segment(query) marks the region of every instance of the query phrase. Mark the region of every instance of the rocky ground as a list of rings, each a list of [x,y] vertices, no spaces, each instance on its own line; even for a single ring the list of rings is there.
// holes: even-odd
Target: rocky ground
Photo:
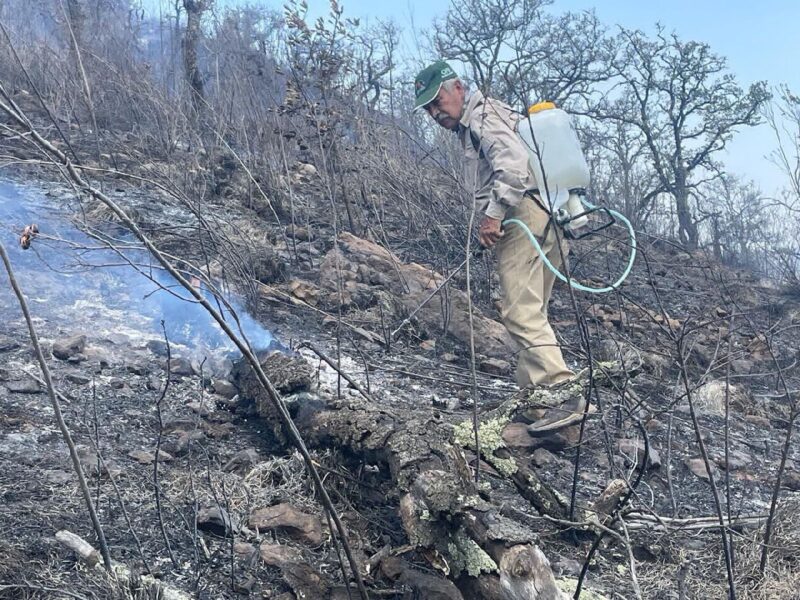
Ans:
[[[711,476],[733,521],[737,582],[750,598],[791,598],[798,540],[791,526],[800,479],[800,453],[789,450],[767,582],[758,588],[752,581],[790,413],[779,375],[791,390],[798,390],[796,327],[800,322],[799,300],[755,278],[658,241],[642,239],[643,253],[621,294],[573,300],[563,287],[556,290],[550,317],[576,371],[587,364],[576,323],[585,323],[596,370],[595,411],[589,416],[582,438],[578,427],[545,439],[530,438],[523,426],[540,415],[517,396],[511,379],[513,359],[488,301],[476,322],[478,354],[477,399],[483,425],[480,497],[527,530],[550,561],[562,588],[573,586],[597,533],[583,516],[613,480],[642,478],[624,511],[627,533],[618,523],[593,556],[586,585],[595,597],[632,598],[637,584],[643,598],[722,598],[726,587],[719,532],[715,526]],[[200,597],[348,598],[335,545],[299,455],[292,450],[227,349],[199,354],[190,345],[170,344],[170,361],[158,331],[114,330],[121,307],[95,307],[90,321],[57,318],[62,308],[50,306],[37,325],[114,559]],[[287,351],[262,355],[265,371],[277,381],[318,463],[373,595],[385,598],[457,598],[444,575],[471,590],[435,546],[410,543],[408,515],[400,507],[408,470],[396,464],[391,441],[402,435],[438,438],[461,447],[474,474],[474,443],[460,433],[472,417],[473,404],[463,279],[456,277],[445,302],[431,302],[399,336],[389,332],[442,280],[440,275],[349,234],[343,234],[335,251],[332,233],[322,225],[270,232],[268,258],[261,261],[263,275],[250,292],[252,314]],[[135,591],[112,586],[53,539],[64,528],[97,545],[26,334],[11,297],[5,295],[0,333],[0,598],[137,597]],[[549,519],[505,468],[511,463],[518,472],[528,470],[568,501],[575,485],[576,512]],[[159,225],[182,217],[149,200],[152,191],[119,189],[158,239]],[[589,274],[617,269],[625,248],[613,240],[602,257],[593,252],[584,267]],[[272,227],[250,212],[226,220],[212,205],[209,214],[240,232]],[[340,440],[342,411],[369,416],[370,432],[353,416],[353,436]],[[393,422],[384,448],[366,439],[382,427],[381,418]],[[314,187],[314,168],[297,166],[297,188]],[[713,466],[709,474],[699,452],[693,412]],[[342,379],[319,355],[331,357],[362,391]],[[26,272],[22,284],[36,287],[35,272]],[[187,258],[197,249],[188,241],[181,247]]]

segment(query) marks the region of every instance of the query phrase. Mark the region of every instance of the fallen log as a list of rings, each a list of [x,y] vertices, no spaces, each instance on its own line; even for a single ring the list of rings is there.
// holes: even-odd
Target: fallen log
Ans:
[[[427,558],[433,567],[452,580],[465,598],[479,597],[489,600],[559,600],[566,597],[559,589],[546,557],[536,545],[537,533],[528,526],[501,514],[501,507],[490,500],[474,483],[465,453],[454,438],[454,426],[430,414],[410,414],[376,406],[360,399],[324,402],[321,398],[318,404],[301,408],[296,421],[309,445],[320,447],[332,446],[347,454],[384,468],[398,492],[400,517],[410,545]],[[405,581],[416,580],[407,570],[394,565],[394,579]],[[526,488],[533,496],[553,491],[541,483]],[[452,598],[452,589],[444,585],[436,588],[441,598]],[[531,471],[524,476],[538,479]],[[540,502],[541,507],[548,504],[549,498]]]
[[[528,393],[519,393],[479,417],[480,458],[475,456],[473,423],[465,414],[462,422],[449,422],[441,412],[422,408],[410,411],[379,403],[373,397],[326,398],[307,390],[302,401],[292,404],[296,424],[309,447],[334,448],[356,462],[377,466],[394,492],[386,495],[389,502],[396,502],[408,545],[435,570],[452,581],[464,598],[483,598],[487,600],[563,599],[546,557],[537,546],[537,526],[531,519],[518,517],[490,498],[488,485],[477,486],[472,474],[485,460],[494,476],[506,478],[545,521],[556,526],[572,526],[576,522],[584,523],[587,530],[603,530],[591,509],[578,508],[571,519],[567,501],[529,466],[532,449],[539,446],[563,447],[577,443],[577,426],[547,437],[531,437],[526,426],[547,407],[558,405],[577,394],[586,394],[588,371],[567,382]],[[409,565],[383,569],[379,559],[369,570],[384,573],[389,579],[427,590],[446,599],[452,596],[452,588],[417,575]],[[243,400],[252,402],[261,418],[274,420],[268,404],[260,399],[261,389],[248,383],[248,370],[234,368]],[[611,494],[605,509],[612,511],[619,502],[619,494]],[[479,465],[468,462],[469,452]],[[273,365],[263,363],[268,373]]]

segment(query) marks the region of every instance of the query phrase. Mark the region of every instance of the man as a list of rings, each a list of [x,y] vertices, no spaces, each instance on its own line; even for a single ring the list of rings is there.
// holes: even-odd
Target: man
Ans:
[[[514,218],[523,221],[536,237],[550,262],[559,269],[569,249],[561,236],[560,246],[544,203],[532,191],[538,188],[529,166],[529,153],[516,131],[517,121],[523,117],[501,101],[485,97],[478,89],[468,95],[466,87],[446,61],[438,61],[420,72],[415,81],[415,110],[424,109],[441,126],[457,134],[465,154],[467,190],[474,190],[476,209],[480,213],[479,240],[484,247],[495,249],[502,295],[501,319],[511,336],[520,347],[516,377],[519,388],[556,384],[575,376],[565,363],[559,346],[547,317],[548,304],[555,276],[545,265],[522,229],[513,225],[503,228],[503,220]],[[585,406],[583,398],[579,396],[552,410],[528,429],[533,434],[545,434],[574,424],[580,420]]]

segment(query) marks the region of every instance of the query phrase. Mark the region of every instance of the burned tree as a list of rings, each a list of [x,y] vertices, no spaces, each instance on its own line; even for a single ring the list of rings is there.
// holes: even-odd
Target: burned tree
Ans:
[[[67,10],[67,39],[72,39],[74,43],[69,43],[70,51],[70,62],[76,66],[78,62],[77,53],[79,48],[83,46],[83,35],[85,28],[86,15],[80,0],[68,0],[66,4]]]
[[[201,21],[203,13],[211,8],[214,0],[183,0],[183,6],[187,14],[187,23],[183,41],[183,58],[186,81],[190,85],[192,105],[196,112],[200,112],[205,101],[204,84],[203,77],[198,66],[198,47],[201,35]]]
[[[579,132],[585,151],[591,174],[591,195],[608,205],[617,207],[638,227],[643,227],[652,220],[655,197],[664,192],[659,181],[648,165],[646,143],[634,128],[628,124],[620,122],[610,124],[592,120],[582,124]]]
[[[748,183],[726,174],[699,189],[697,193],[702,200],[702,206],[698,207],[699,220],[708,232],[712,251],[715,258],[728,264],[744,265],[763,270],[768,271],[769,249],[775,242],[774,234],[771,230],[770,219],[775,209],[760,190],[752,182]]]
[[[513,103],[525,104],[540,100],[550,100],[562,103],[565,99],[577,96],[588,97],[594,84],[608,78],[608,67],[611,55],[611,43],[606,39],[605,30],[593,13],[565,13],[555,17],[542,9],[550,3],[545,0],[460,0],[453,4],[445,19],[436,24],[433,45],[440,56],[465,61],[470,67],[469,78],[481,89],[490,90]]]
[[[537,19],[542,8],[547,2],[540,0],[459,0],[452,4],[445,18],[435,24],[435,31],[433,40],[436,50],[440,56],[462,60],[470,65],[470,77],[481,89],[488,89],[501,78],[506,61],[504,57],[506,47],[515,32],[528,30]]]
[[[646,142],[650,161],[662,188],[674,198],[678,221],[678,231],[681,242],[691,249],[698,246],[699,234],[690,201],[698,185],[716,175],[719,169],[713,157],[726,147],[738,127],[757,125],[760,121],[759,111],[769,95],[764,82],[754,83],[746,93],[740,88],[732,74],[728,72],[725,59],[713,53],[707,44],[693,41],[686,42],[659,29],[655,39],[648,39],[642,32],[623,29],[619,36],[620,54],[613,64],[614,75],[622,84],[617,97],[606,101],[596,114],[601,118],[630,124],[638,129]]]
[[[774,133],[777,146],[770,157],[785,177],[785,185],[778,202],[783,212],[788,218],[781,224],[791,223],[783,245],[777,249],[775,256],[778,274],[793,290],[800,290],[800,245],[797,241],[798,222],[796,217],[800,211],[800,96],[796,95],[786,86],[782,86],[779,91],[779,98],[772,104],[767,107],[765,112],[767,121]]]
[[[765,111],[766,119],[776,138],[777,146],[771,156],[772,161],[778,166],[787,179],[787,185],[783,195],[784,206],[792,212],[800,212],[800,96],[796,95],[786,86],[782,86],[779,91],[779,96],[774,103],[767,106]]]

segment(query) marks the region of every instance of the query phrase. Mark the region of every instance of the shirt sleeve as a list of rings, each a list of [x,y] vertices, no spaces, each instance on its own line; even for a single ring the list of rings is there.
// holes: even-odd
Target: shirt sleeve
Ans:
[[[492,182],[485,214],[490,217],[502,220],[510,207],[518,205],[524,195],[528,190],[531,179],[528,153],[515,128],[516,123],[509,108],[491,102],[487,102],[475,109],[469,128],[480,143],[480,149],[492,170]]]

